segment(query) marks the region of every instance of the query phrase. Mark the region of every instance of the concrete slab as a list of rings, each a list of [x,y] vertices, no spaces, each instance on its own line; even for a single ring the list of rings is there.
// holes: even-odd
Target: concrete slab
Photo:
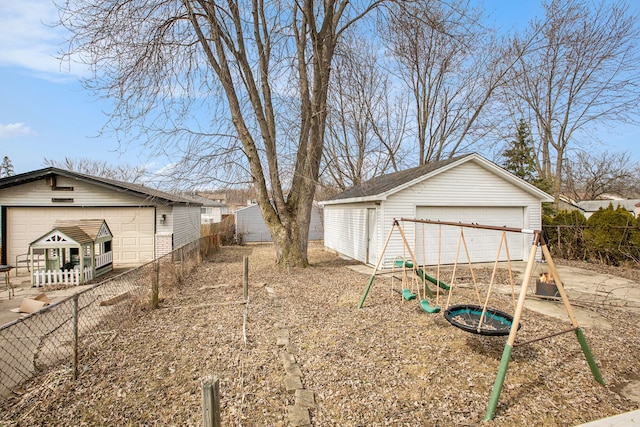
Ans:
[[[632,280],[580,268],[560,265],[556,265],[560,278],[570,300],[584,307],[602,307],[628,310],[640,314],[640,286]],[[548,264],[541,262],[536,262],[528,289],[527,294],[533,296],[535,292],[535,280],[541,273],[549,271]],[[522,282],[527,263],[522,261],[511,262],[512,270],[516,276],[516,293],[518,293]],[[556,315],[556,310],[554,304],[532,303],[528,299],[525,307],[544,312],[548,311],[548,315]],[[373,266],[360,264],[347,266],[351,269],[368,276],[373,273]],[[586,310],[579,315],[585,320],[585,326],[594,321],[589,318],[598,317],[594,310]],[[495,291],[510,293],[510,286],[494,286]],[[478,263],[473,266],[479,268],[492,268],[494,263]],[[500,262],[498,268],[508,268],[507,262]],[[390,274],[391,270],[380,270],[378,274]],[[582,311],[572,304],[576,312]],[[446,270],[453,266],[441,266]]]
[[[640,426],[640,410],[638,410],[629,412],[606,418],[594,421],[587,423],[575,427],[619,427]]]
[[[10,282],[15,291],[14,296],[10,299],[7,291],[0,292],[0,325],[4,325],[26,315],[15,311],[19,308],[24,298],[32,298],[44,292],[51,301],[52,304],[83,290],[93,286],[95,282],[87,285],[71,286],[64,289],[52,290],[48,290],[43,287],[32,287],[28,271],[20,272],[17,277],[13,271],[10,277]],[[120,274],[128,269],[115,269],[110,273],[94,280],[106,280],[109,276]]]
[[[527,298],[525,305],[526,308],[561,320],[569,320],[564,304],[560,301],[549,300],[533,298]],[[572,305],[572,308],[574,315],[580,326],[586,328],[598,326],[607,329],[612,329],[611,323],[604,318],[604,317],[592,310],[586,309]]]

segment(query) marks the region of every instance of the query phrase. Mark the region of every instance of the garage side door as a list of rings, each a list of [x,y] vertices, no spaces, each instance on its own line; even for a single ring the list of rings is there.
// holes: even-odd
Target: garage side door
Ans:
[[[417,207],[417,218],[451,222],[474,223],[488,225],[523,228],[524,216],[524,208],[520,207]],[[461,227],[416,224],[416,260],[421,264],[434,265],[438,263],[438,255],[442,264],[450,264],[455,263]],[[501,237],[501,231],[466,228],[462,228],[469,253],[472,262],[494,262],[496,257]],[[506,233],[510,258],[514,260],[523,260],[524,235],[519,233]],[[458,263],[467,263],[467,258],[464,247],[461,243],[458,258]],[[501,260],[507,259],[504,243],[500,255]],[[414,226],[408,222],[406,226]]]
[[[59,219],[63,220],[82,219],[104,219],[111,230],[113,237],[114,266],[135,266],[152,260],[154,256],[154,236],[155,232],[154,217],[154,208],[137,208],[133,207],[117,208],[69,208],[7,207],[7,262],[14,264],[16,255],[28,253],[29,243],[51,230],[54,222]]]

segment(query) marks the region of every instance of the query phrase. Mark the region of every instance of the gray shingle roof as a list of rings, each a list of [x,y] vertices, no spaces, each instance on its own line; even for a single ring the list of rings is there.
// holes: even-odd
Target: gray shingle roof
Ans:
[[[427,174],[435,171],[445,166],[457,161],[470,155],[470,154],[460,156],[440,161],[393,173],[377,177],[342,192],[328,200],[339,200],[372,196],[383,194]]]
[[[89,243],[97,240],[99,234],[103,224],[106,222],[102,219],[81,219],[77,220],[56,220],[53,225],[54,229],[57,229],[73,239],[79,243]]]

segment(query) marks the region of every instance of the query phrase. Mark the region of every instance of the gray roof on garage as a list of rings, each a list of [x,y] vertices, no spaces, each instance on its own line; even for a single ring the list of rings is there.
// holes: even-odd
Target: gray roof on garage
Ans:
[[[193,199],[151,188],[143,185],[110,179],[52,167],[42,169],[11,176],[0,179],[0,189],[8,188],[48,178],[49,177],[61,176],[82,181],[109,188],[113,190],[126,192],[144,199],[157,201],[160,203],[174,205],[187,205],[200,206],[203,204]]]
[[[331,200],[337,200],[357,198],[377,195],[385,193],[394,189],[401,185],[412,181],[422,176],[432,172],[469,155],[464,155],[424,165],[374,178],[359,185],[346,190],[330,199]]]
[[[535,195],[542,201],[553,201],[552,197],[546,193],[494,163],[475,153],[470,153],[409,169],[377,177],[349,189],[321,203],[323,205],[348,203],[381,199],[419,181],[433,176],[457,165],[472,161],[492,171],[506,180],[530,193]]]

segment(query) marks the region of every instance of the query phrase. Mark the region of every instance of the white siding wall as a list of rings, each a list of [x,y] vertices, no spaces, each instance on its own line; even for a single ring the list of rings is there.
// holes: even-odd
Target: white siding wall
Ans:
[[[418,206],[460,206],[481,208],[486,206],[503,207],[523,207],[524,218],[514,223],[502,225],[515,226],[521,223],[527,228],[539,229],[541,225],[540,201],[532,195],[502,179],[501,177],[473,162],[467,162],[395,194],[389,197],[384,203],[383,226],[387,234],[394,218],[416,218]],[[403,244],[401,238],[397,232],[392,238],[385,254],[384,266],[391,266],[392,261],[395,256],[403,256]],[[526,257],[531,241],[530,234],[521,243],[521,249]],[[407,239],[411,245],[414,241],[414,227],[406,227],[405,231]],[[458,221],[458,218],[426,218],[426,219],[446,221]]]
[[[378,209],[378,257],[382,252],[382,247],[392,225],[394,218],[415,218],[419,206],[440,206],[444,207],[461,206],[481,208],[489,206],[496,207],[521,207],[522,217],[519,222],[526,228],[539,229],[541,225],[540,201],[535,197],[474,162],[469,161],[388,197]],[[361,204],[325,205],[325,246],[338,252],[363,262],[366,248],[366,208],[375,205],[362,203]],[[408,256],[399,233],[394,232],[384,255],[383,266],[390,267],[395,256]],[[522,251],[526,258],[531,242],[531,236],[527,235],[522,240]],[[413,227],[406,227],[406,236],[409,244],[413,245],[414,241]],[[459,221],[455,218],[426,218],[431,220]],[[517,224],[502,224],[515,226]]]
[[[240,209],[235,212],[236,235],[244,242],[267,242],[272,240],[269,231],[263,218],[260,209],[258,205],[253,205],[248,207]]]
[[[51,230],[54,222],[61,219],[105,219],[113,235],[113,262],[116,267],[134,266],[150,261],[154,258],[154,208],[119,207],[7,207],[7,222],[8,234],[6,251],[8,263],[14,264],[16,255],[28,253],[29,243]]]
[[[193,207],[183,206],[174,206],[172,216],[167,218],[167,222],[172,221],[173,231],[173,239],[174,249],[175,249],[200,238],[201,231],[200,227],[201,223],[200,206]]]
[[[253,205],[248,207],[240,209],[235,212],[235,216],[236,234],[245,242],[268,242],[272,241],[271,235],[263,218],[258,205]],[[319,240],[323,238],[323,230],[322,209],[314,206],[312,212],[309,231],[309,240]]]
[[[0,189],[0,199],[3,205],[25,219],[29,215],[37,217],[31,224],[22,225],[18,222],[19,226],[8,230],[7,262],[15,262],[15,255],[27,251],[29,242],[49,230],[56,219],[104,218],[114,234],[114,263],[118,266],[139,265],[167,252],[174,248],[200,238],[200,207],[169,206],[161,204],[151,199],[146,200],[128,192],[65,177],[56,176],[56,186],[70,188],[66,190],[55,190],[43,179],[23,184],[18,187]],[[51,199],[72,199],[74,201],[56,202]],[[155,244],[162,239],[162,247],[156,249]],[[161,219],[162,214],[166,214],[166,220],[162,224]]]
[[[138,197],[125,192],[117,191],[97,185],[93,185],[82,181],[78,181],[64,177],[57,176],[57,187],[73,187],[73,191],[66,191],[54,190],[46,183],[45,179],[23,184],[15,188],[0,189],[0,199],[4,206],[132,206],[151,205],[152,203],[145,203]],[[52,198],[73,198],[73,203],[52,202]]]
[[[375,208],[375,204],[348,204],[344,205],[326,205],[324,208],[324,246],[349,257],[362,262],[366,261],[367,250],[366,246],[367,236],[367,208]],[[377,242],[381,242],[378,232]]]

